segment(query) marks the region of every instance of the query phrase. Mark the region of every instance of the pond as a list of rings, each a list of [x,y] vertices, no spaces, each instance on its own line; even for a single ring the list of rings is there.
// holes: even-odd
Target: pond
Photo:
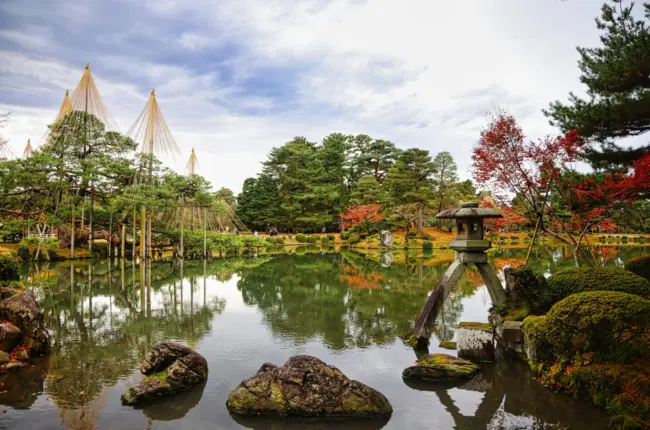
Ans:
[[[365,256],[351,251],[301,252],[208,262],[153,262],[149,268],[126,261],[70,262],[22,268],[25,282],[34,286],[52,336],[52,354],[35,361],[29,369],[0,377],[0,403],[7,413],[0,415],[0,428],[112,428],[227,429],[422,428],[432,429],[539,428],[605,428],[606,417],[591,405],[542,388],[522,364],[486,365],[478,379],[456,386],[405,384],[400,372],[416,360],[415,352],[399,337],[409,331],[428,295],[454,256],[446,251],[418,259],[405,256]],[[240,381],[253,375],[264,361],[280,365],[293,354],[313,354],[349,376],[383,392],[395,408],[391,420],[307,421],[232,417],[224,407],[229,393]],[[120,394],[139,380],[138,362],[152,345],[164,340],[183,341],[206,357],[209,367],[208,381],[188,392],[138,409],[120,406]],[[447,299],[432,335],[430,352],[450,352],[437,346],[441,340],[453,340],[459,321],[487,321],[490,299],[477,271],[469,270]],[[538,270],[548,273],[573,266],[573,256],[563,248],[539,248],[531,261]],[[630,257],[648,253],[649,248],[601,248],[597,254],[607,266],[621,266]],[[497,269],[520,261],[526,250],[502,250],[490,256]]]

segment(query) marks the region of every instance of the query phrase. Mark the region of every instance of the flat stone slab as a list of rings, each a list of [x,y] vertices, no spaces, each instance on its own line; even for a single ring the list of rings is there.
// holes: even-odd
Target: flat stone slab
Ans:
[[[457,350],[459,358],[480,362],[493,362],[495,353],[493,328],[489,323],[461,322],[457,334]]]
[[[299,416],[307,417],[314,416],[387,416],[392,414],[392,407],[384,395],[370,387],[348,378],[338,369],[312,356],[300,355],[289,358],[283,366],[279,367],[266,362],[253,377],[245,380],[230,393],[226,406],[231,413],[242,415],[254,415]]]
[[[409,367],[404,370],[402,374],[403,378],[408,379],[417,379],[434,382],[439,381],[470,380],[479,372],[479,367],[475,364],[467,360],[445,354],[429,354],[423,358],[414,366]]]

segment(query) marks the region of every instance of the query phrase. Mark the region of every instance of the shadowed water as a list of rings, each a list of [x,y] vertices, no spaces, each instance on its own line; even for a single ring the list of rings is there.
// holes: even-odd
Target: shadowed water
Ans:
[[[351,252],[310,252],[304,249],[298,252],[210,262],[154,262],[149,268],[126,261],[76,262],[23,267],[24,281],[35,289],[53,339],[51,355],[34,361],[32,367],[0,378],[0,403],[7,412],[0,415],[0,428],[98,428],[141,429],[145,428],[294,429],[310,428],[385,429],[605,428],[606,418],[600,411],[583,402],[542,388],[522,364],[486,365],[477,379],[455,385],[405,384],[400,372],[417,358],[400,337],[410,330],[427,296],[453,258],[453,253],[442,253],[419,259],[402,256],[366,256]],[[290,420],[231,416],[224,406],[229,392],[242,380],[253,375],[263,362],[280,364],[293,354],[311,354],[340,369],[349,377],[365,383],[384,393],[395,409],[390,420]],[[165,339],[184,342],[206,357],[209,367],[208,381],[188,392],[134,409],[120,406],[120,393],[140,379],[138,363],[151,346]],[[436,346],[443,340],[453,340],[459,321],[487,321],[490,299],[477,271],[469,270],[448,297],[436,323],[429,352],[449,352]],[[575,265],[567,249],[537,249],[531,264],[541,272],[551,273]],[[647,248],[600,249],[598,255],[606,266],[620,266],[632,256],[648,253]],[[525,250],[495,252],[490,259],[497,269],[520,262]]]

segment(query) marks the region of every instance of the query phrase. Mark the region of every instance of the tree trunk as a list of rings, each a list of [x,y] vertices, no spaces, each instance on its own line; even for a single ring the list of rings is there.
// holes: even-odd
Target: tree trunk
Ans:
[[[541,231],[568,245],[571,245],[572,243],[571,241],[550,230],[544,226],[542,224],[541,229]]]
[[[132,223],[133,221],[132,234],[132,259],[135,260],[136,256],[136,223],[137,219],[136,214],[136,209],[134,205],[133,214],[133,218]]]
[[[527,264],[530,258],[536,237],[540,226],[542,217],[540,215],[537,220],[536,225],[531,242],[528,249],[524,264]]]
[[[112,223],[113,215],[114,214],[110,213],[109,218],[109,226],[108,245],[108,255],[109,259],[111,258],[112,254],[112,249],[111,251],[112,245]]]
[[[207,215],[206,211],[207,212],[205,208],[203,208],[203,224],[204,234],[203,255],[203,259],[207,258],[207,219],[206,221]]]
[[[150,260],[152,259],[152,214],[150,211],[148,214],[148,222],[147,243],[147,255]]]
[[[92,255],[92,246],[94,241],[93,232],[93,215],[94,193],[94,189],[91,185],[91,194],[89,212],[89,250]]]
[[[417,229],[419,234],[423,234],[423,205],[422,203],[418,203],[417,210]]]
[[[84,228],[85,216],[85,199],[84,197],[84,201],[82,204],[81,223],[80,228],[83,233]]]
[[[181,204],[181,219],[180,226],[181,230],[180,243],[180,249],[179,256],[182,260],[184,257],[184,220],[183,211],[183,207]]]
[[[126,224],[122,222],[121,227],[121,233],[120,254],[120,258],[124,260],[125,254],[126,233]]]
[[[74,260],[75,233],[75,219],[74,210],[75,212],[74,199],[72,203],[71,222],[71,233],[70,254],[70,258]]]

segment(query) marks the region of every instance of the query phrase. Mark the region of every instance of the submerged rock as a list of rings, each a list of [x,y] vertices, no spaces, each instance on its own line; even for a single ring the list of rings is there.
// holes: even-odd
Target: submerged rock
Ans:
[[[469,361],[448,355],[444,354],[430,354],[422,358],[417,365],[409,367],[403,371],[402,378],[413,379],[418,379],[430,381],[469,380],[477,374],[479,369],[477,365]]]
[[[21,338],[21,333],[19,329],[13,324],[7,321],[2,321],[0,324],[0,351],[9,352],[15,348],[20,342]]]
[[[253,378],[245,380],[230,394],[226,406],[234,414],[249,415],[258,414],[288,416],[383,416],[392,414],[392,407],[383,394],[359,382],[349,379],[336,367],[328,365],[315,357],[302,355],[289,358],[283,366],[278,367],[268,363],[264,364]]]
[[[181,344],[170,342],[165,342],[157,345],[147,353],[140,366],[140,371],[148,376],[136,386],[129,389],[120,397],[123,405],[134,405],[150,399],[173,394],[177,392],[184,391],[207,379],[208,367],[205,358],[188,347]]]
[[[22,343],[31,348],[31,351],[36,354],[42,354],[48,351],[50,346],[49,335],[44,325],[44,316],[42,311],[37,302],[33,291],[29,290],[18,295],[13,296],[7,299],[0,301],[0,320],[6,320],[10,322],[20,329],[23,338]]]

